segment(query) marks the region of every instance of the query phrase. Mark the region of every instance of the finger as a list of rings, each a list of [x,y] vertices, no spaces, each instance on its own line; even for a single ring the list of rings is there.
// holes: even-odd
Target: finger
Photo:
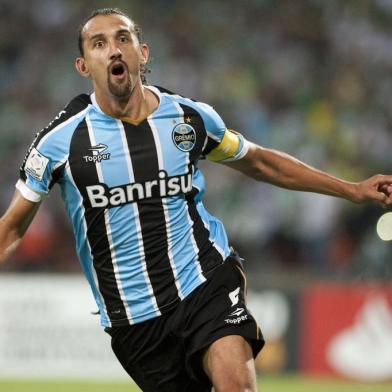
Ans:
[[[386,202],[389,206],[392,200],[392,185],[388,184],[385,184],[378,187],[378,191],[383,193],[384,194],[385,194],[388,199],[390,199]]]
[[[392,206],[392,198],[387,196],[388,195],[383,195],[386,197],[381,201],[384,207],[388,207]]]
[[[379,185],[391,185],[392,183],[392,175],[376,175],[374,178]]]
[[[377,200],[376,203],[381,207],[384,209],[388,208],[389,206],[388,202],[384,201]]]
[[[385,193],[377,191],[371,191],[373,192],[369,192],[369,197],[383,207],[386,207],[392,205],[392,199],[388,197]]]
[[[388,192],[392,191],[392,184],[391,184],[385,183],[387,184],[382,184],[378,186],[378,190],[380,190],[384,192]]]

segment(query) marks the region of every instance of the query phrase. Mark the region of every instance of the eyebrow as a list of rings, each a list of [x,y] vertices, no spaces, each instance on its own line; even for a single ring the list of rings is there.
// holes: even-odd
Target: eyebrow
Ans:
[[[117,34],[122,34],[126,33],[131,35],[132,33],[132,31],[125,29],[121,29],[117,31],[116,34],[119,35]]]
[[[89,36],[89,41],[92,41],[99,38],[103,38],[104,36],[104,34],[100,33],[94,35],[90,37]]]
[[[92,41],[100,38],[104,38],[106,36],[102,33],[97,33],[89,38],[89,41]],[[130,35],[132,34],[132,32],[126,29],[121,29],[116,31],[116,35],[118,35],[126,33]]]

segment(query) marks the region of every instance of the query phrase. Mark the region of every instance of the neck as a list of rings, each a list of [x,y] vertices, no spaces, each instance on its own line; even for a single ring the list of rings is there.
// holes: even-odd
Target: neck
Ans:
[[[108,94],[95,90],[95,94],[97,102],[101,110],[106,114],[114,118],[125,119],[130,122],[137,124],[141,122],[149,116],[157,107],[159,103],[157,97],[150,90],[146,88],[139,82],[134,88],[129,97],[119,98],[115,97],[109,93]]]

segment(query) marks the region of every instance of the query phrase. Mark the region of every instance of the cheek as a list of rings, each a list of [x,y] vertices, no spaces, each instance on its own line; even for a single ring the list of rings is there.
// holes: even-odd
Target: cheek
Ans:
[[[94,62],[90,62],[89,67],[90,76],[94,79],[98,79],[101,78],[106,77],[107,71],[107,66],[98,61],[92,61]]]
[[[143,63],[143,59],[141,55],[138,53],[134,53],[132,57],[130,58],[132,59],[128,64],[130,72],[136,74],[139,72],[140,68],[140,67]]]

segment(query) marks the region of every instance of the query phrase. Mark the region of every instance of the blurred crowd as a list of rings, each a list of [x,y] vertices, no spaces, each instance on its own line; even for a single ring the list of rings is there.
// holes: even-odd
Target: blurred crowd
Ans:
[[[96,7],[117,6],[129,13],[142,28],[151,49],[149,82],[213,105],[229,127],[242,132],[248,139],[264,146],[285,151],[316,167],[354,182],[379,172],[392,173],[392,44],[392,0],[295,0],[247,0],[236,2],[220,0],[157,0],[141,1],[33,0],[28,2],[0,0],[0,147],[1,177],[0,210],[4,211],[12,196],[20,165],[35,133],[45,126],[74,95],[91,90],[89,82],[81,78],[72,67],[77,51],[77,28],[82,19]],[[392,274],[391,259],[392,246],[378,239],[375,232],[376,221],[384,211],[374,205],[358,206],[330,197],[286,191],[253,181],[220,165],[202,162],[207,181],[206,207],[225,223],[232,243],[248,261],[248,268],[255,272],[271,271],[280,274],[301,273],[355,279],[390,278]],[[2,266],[2,270],[43,271],[80,271],[73,248],[73,237],[56,189],[44,203],[13,260]]]

